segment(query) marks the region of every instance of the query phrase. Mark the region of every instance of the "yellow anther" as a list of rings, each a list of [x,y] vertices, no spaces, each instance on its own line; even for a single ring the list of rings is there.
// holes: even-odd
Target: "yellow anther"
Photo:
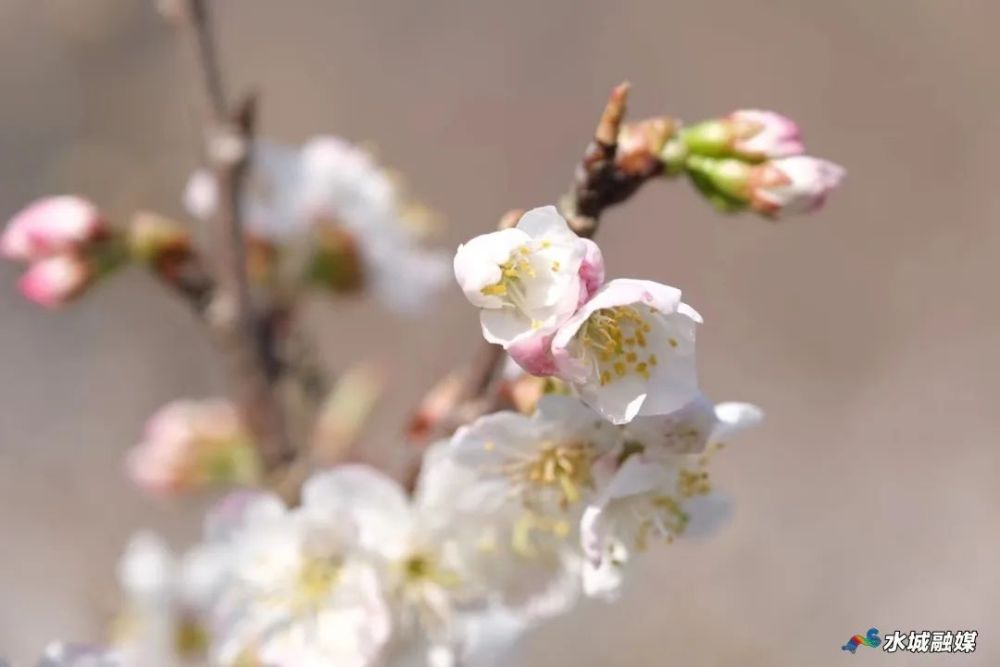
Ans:
[[[554,272],[558,272],[560,269],[561,265],[559,261],[553,261],[551,265],[551,270]]]
[[[655,354],[653,354],[649,356],[647,361],[650,366],[655,366],[658,364],[658,360]]]
[[[637,359],[637,356],[635,352],[634,352],[629,351],[626,355],[626,361],[629,363],[635,363]]]
[[[680,345],[676,338],[672,337],[668,338],[668,344],[669,344],[671,348],[676,348]]]
[[[624,363],[619,361],[614,363],[613,367],[616,375],[620,377],[625,376],[626,372],[626,367]]]

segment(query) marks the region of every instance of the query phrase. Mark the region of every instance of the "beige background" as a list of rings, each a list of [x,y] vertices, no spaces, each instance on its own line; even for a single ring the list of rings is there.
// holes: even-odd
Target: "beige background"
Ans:
[[[822,214],[776,226],[750,217],[720,218],[681,184],[648,186],[634,202],[609,214],[600,238],[612,276],[648,277],[678,285],[707,318],[699,339],[703,384],[715,397],[752,399],[768,409],[768,422],[717,460],[716,477],[738,502],[734,521],[716,540],[656,550],[645,560],[620,604],[589,604],[532,635],[511,664],[761,666],[915,664],[914,656],[839,651],[848,636],[863,630],[980,629],[976,655],[921,658],[926,665],[996,665],[1000,659],[1000,485],[997,441],[1000,228],[996,157],[1000,152],[996,33],[1000,4],[986,0],[777,0],[416,2],[219,0],[226,60],[237,83],[255,83],[264,94],[264,129],[291,142],[324,130],[375,143],[384,160],[407,174],[414,189],[448,218],[447,245],[489,228],[506,208],[549,203],[563,190],[609,87],[625,77],[634,82],[634,117],[666,112],[692,120],[753,104],[782,110],[802,122],[811,151],[847,165],[847,184]],[[114,280],[83,305],[52,316],[21,302],[12,286],[18,269],[0,268],[0,652],[24,665],[48,637],[94,638],[99,618],[113,607],[114,561],[129,532],[141,525],[160,525],[180,543],[196,534],[198,507],[141,500],[120,476],[120,458],[153,408],[175,396],[212,394],[220,379],[209,349],[183,307],[138,271]],[[178,192],[196,157],[197,116],[187,63],[145,0],[2,0],[0,11],[0,211],[5,216],[36,195],[60,191],[86,192],[118,215],[143,205],[179,214]],[[377,436],[386,443],[418,390],[476,346],[475,315],[452,289],[430,318],[410,322],[358,305],[316,307],[313,316],[332,366],[368,352],[398,364],[399,373]]]

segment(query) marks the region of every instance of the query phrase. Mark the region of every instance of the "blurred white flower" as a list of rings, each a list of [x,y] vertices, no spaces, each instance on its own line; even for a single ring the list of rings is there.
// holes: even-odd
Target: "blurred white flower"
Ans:
[[[603,262],[596,243],[576,236],[553,205],[530,210],[521,217],[516,227],[478,236],[459,246],[454,259],[455,277],[469,301],[480,309],[480,318],[483,334],[487,341],[502,345],[518,363],[534,374],[551,374],[553,370],[548,345],[552,332],[570,316],[581,302],[586,301],[603,280]]]
[[[330,227],[336,228],[340,237],[347,236],[360,257],[360,275],[347,282],[367,285],[389,306],[402,311],[413,311],[424,305],[430,296],[443,285],[447,275],[447,260],[443,253],[425,249],[421,244],[420,209],[405,201],[393,179],[375,163],[369,153],[337,137],[319,135],[297,149],[263,140],[257,142],[252,149],[251,185],[244,206],[246,228],[252,235],[279,244],[294,253],[313,250],[308,243],[310,236]],[[218,206],[217,186],[211,173],[200,169],[192,175],[185,190],[184,202],[191,214],[202,219],[211,218]]]
[[[604,484],[599,495],[586,509],[581,520],[581,543],[588,560],[584,575],[584,590],[591,596],[615,595],[622,580],[624,567],[632,552],[644,550],[652,539],[670,541],[683,534],[708,535],[729,515],[728,501],[712,491],[708,480],[706,447],[716,448],[732,435],[761,421],[763,413],[755,406],[743,403],[722,403],[714,406],[706,397],[699,396],[687,406],[670,415],[638,419],[622,428],[624,447],[621,453],[622,463]]]
[[[206,619],[206,607],[221,585],[223,570],[222,555],[207,547],[191,550],[182,557],[176,556],[159,537],[151,533],[140,533],[130,541],[119,567],[119,579],[125,595],[125,604],[116,622],[112,642],[117,656],[123,667],[192,667],[203,664],[210,639]]]
[[[390,618],[381,593],[376,570],[358,553],[357,528],[350,519],[347,507],[318,493],[307,483],[302,506],[289,510],[278,498],[269,495],[245,496],[213,515],[208,537],[227,550],[229,559],[227,580],[211,611],[213,635],[212,659],[221,665],[262,664],[275,667],[322,667],[331,664],[362,667],[371,663],[390,635]]]
[[[125,667],[118,656],[109,650],[97,647],[59,642],[54,642],[46,647],[45,652],[36,667]]]
[[[675,288],[649,281],[618,279],[606,284],[557,331],[551,343],[557,376],[570,384],[587,404],[607,419],[617,424],[627,423],[637,416],[663,414],[680,408],[697,394],[697,379],[695,363],[695,327],[703,321],[695,310],[681,301],[681,292]]]

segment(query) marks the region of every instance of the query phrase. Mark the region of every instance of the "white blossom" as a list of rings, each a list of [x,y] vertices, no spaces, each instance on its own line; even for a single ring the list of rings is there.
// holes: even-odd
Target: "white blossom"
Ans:
[[[257,142],[252,151],[252,186],[244,205],[246,227],[252,235],[283,245],[292,255],[302,254],[310,236],[332,226],[341,235],[350,238],[361,258],[363,281],[388,305],[399,310],[412,311],[422,306],[443,283],[447,275],[447,262],[444,254],[423,248],[415,208],[406,202],[394,180],[375,163],[369,153],[338,137],[320,136],[311,139],[298,149],[263,140]],[[202,219],[210,218],[218,207],[218,194],[213,175],[201,169],[191,176],[183,199],[190,213]]]
[[[521,217],[516,227],[478,236],[459,246],[454,259],[455,276],[467,299],[480,309],[480,319],[483,335],[490,342],[502,345],[518,363],[534,374],[551,374],[547,340],[555,329],[569,318],[581,302],[586,300],[603,279],[603,263],[597,245],[576,235],[553,206],[531,209]]]
[[[725,403],[714,405],[702,395],[674,414],[638,419],[622,428],[624,446],[619,467],[604,484],[599,495],[587,507],[581,521],[581,542],[588,561],[583,578],[587,594],[598,596],[614,595],[622,580],[622,570],[633,552],[645,550],[652,539],[670,541],[681,535],[705,535],[711,533],[729,514],[729,505],[725,498],[712,490],[708,480],[706,448],[716,448],[736,432],[761,422],[762,412],[755,406],[743,403]]]
[[[266,494],[239,501],[235,507],[223,508],[210,525],[210,534],[227,549],[230,560],[227,581],[212,610],[213,632],[212,658],[221,665],[239,665],[252,660],[271,667],[319,667],[330,664],[361,667],[370,664],[382,648],[390,633],[390,621],[375,569],[358,556],[357,529],[347,514],[347,507],[317,496],[306,484],[303,506],[288,510],[278,498]]]
[[[663,414],[680,408],[697,394],[697,379],[695,363],[695,327],[703,320],[695,310],[681,301],[680,290],[650,281],[619,279],[608,282],[555,333],[551,348],[558,377],[568,382],[588,405],[615,424],[627,423],[637,416]]]

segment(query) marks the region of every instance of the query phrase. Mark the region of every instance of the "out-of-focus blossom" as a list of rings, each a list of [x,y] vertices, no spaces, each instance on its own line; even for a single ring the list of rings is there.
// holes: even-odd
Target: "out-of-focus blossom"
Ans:
[[[791,119],[772,111],[748,109],[736,111],[723,118],[706,121],[682,130],[680,136],[687,150],[691,153],[713,157],[734,157],[751,161],[779,158],[801,154],[804,150],[797,125]]]
[[[32,262],[73,251],[80,251],[87,245],[100,238],[108,231],[106,223],[95,205],[86,199],[69,195],[44,198],[31,204],[10,219],[0,239],[0,254],[10,259]]]
[[[394,620],[393,643],[425,642],[429,656],[438,653],[451,654],[460,650],[462,643],[458,618],[463,608],[481,605],[489,591],[475,575],[469,555],[475,553],[475,545],[467,539],[470,534],[454,523],[462,520],[460,499],[442,492],[448,487],[455,491],[454,482],[441,467],[451,465],[444,457],[432,454],[426,461],[414,498],[410,499],[399,484],[379,471],[363,465],[344,465],[313,477],[306,487],[305,501],[343,506],[358,529],[360,550],[371,557],[377,566],[384,593]]]
[[[210,542],[228,553],[227,579],[211,608],[213,640],[210,650],[210,663],[228,667],[256,664],[280,667],[321,667],[328,665],[363,667],[372,663],[387,641],[391,628],[390,616],[382,594],[376,568],[367,561],[359,548],[357,526],[351,519],[350,508],[331,494],[322,492],[322,479],[312,479],[303,487],[303,505],[289,510],[279,498],[266,494],[250,497],[216,517]]]
[[[80,295],[95,277],[95,271],[86,259],[70,252],[54,255],[33,262],[19,280],[19,289],[25,298],[43,307],[54,308],[64,305]]]
[[[337,137],[319,135],[297,149],[262,140],[253,146],[251,187],[244,208],[248,233],[275,243],[305,267],[310,281],[341,291],[362,286],[372,289],[383,301],[397,310],[412,311],[425,305],[429,297],[443,284],[448,272],[444,254],[423,248],[423,210],[404,200],[399,187],[389,175],[377,165],[368,152]],[[183,196],[189,212],[203,220],[212,217],[219,203],[215,178],[204,169],[193,173]]]
[[[36,667],[125,667],[119,657],[110,650],[98,647],[60,642],[55,642],[47,646],[41,659]]]
[[[601,492],[588,506],[581,519],[581,542],[588,561],[584,576],[586,593],[600,597],[615,594],[623,576],[622,569],[633,552],[645,550],[652,539],[670,541],[683,534],[705,535],[711,532],[728,516],[728,503],[711,489],[706,468],[711,453],[732,435],[761,421],[763,413],[755,406],[743,403],[722,403],[714,406],[706,397],[699,396],[685,407],[669,415],[638,419],[622,428],[623,448],[617,470],[603,483]]]
[[[210,640],[206,609],[221,588],[224,570],[222,555],[208,547],[195,549],[180,557],[176,556],[157,535],[142,532],[131,540],[119,566],[119,578],[126,595],[126,604],[116,623],[112,640],[115,652],[123,667],[197,667],[204,664]]]
[[[127,463],[129,473],[139,487],[151,493],[169,496],[213,485],[251,483],[259,477],[259,464],[251,439],[235,408],[227,402],[219,400],[197,401],[184,400],[172,402],[159,410],[148,422],[144,440],[129,452]]]
[[[521,218],[516,227],[478,236],[459,247],[454,259],[455,276],[467,299],[480,309],[480,319],[484,337],[490,342],[502,345],[518,363],[534,374],[551,374],[553,370],[548,342],[555,329],[569,318],[580,303],[587,300],[603,278],[603,262],[597,245],[576,235],[552,205],[527,211]]]
[[[678,409],[697,394],[695,359],[695,328],[702,320],[695,310],[681,301],[681,292],[675,288],[649,281],[618,279],[606,284],[557,331],[551,343],[557,377],[569,383],[587,404],[607,419],[617,424],[629,422],[636,416],[662,414]]]

